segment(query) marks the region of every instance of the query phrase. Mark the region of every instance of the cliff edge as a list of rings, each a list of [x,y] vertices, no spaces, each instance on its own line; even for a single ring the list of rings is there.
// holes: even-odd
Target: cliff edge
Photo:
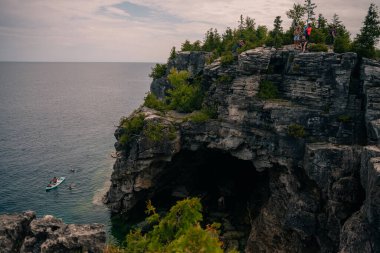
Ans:
[[[205,95],[203,105],[216,109],[217,117],[200,122],[191,121],[184,115],[172,112],[164,113],[142,106],[128,118],[141,117],[141,130],[133,134],[137,137],[125,145],[120,141],[124,130],[121,125],[115,132],[117,142],[115,146],[118,154],[111,179],[112,183],[106,201],[114,213],[129,213],[144,206],[146,200],[151,198],[155,206],[165,206],[179,199],[190,196],[201,196],[206,220],[222,223],[221,236],[226,248],[237,248],[246,252],[380,252],[380,62],[359,58],[353,53],[300,53],[290,50],[276,50],[268,48],[258,48],[241,53],[235,62],[227,66],[218,61],[206,65],[207,54],[200,52],[181,52],[168,65],[181,70],[188,70],[192,77],[200,79]],[[277,99],[262,99],[258,95],[264,80],[277,87],[278,95]],[[170,87],[165,77],[152,83],[151,91],[161,98]],[[150,129],[158,129],[159,138],[152,138]]]

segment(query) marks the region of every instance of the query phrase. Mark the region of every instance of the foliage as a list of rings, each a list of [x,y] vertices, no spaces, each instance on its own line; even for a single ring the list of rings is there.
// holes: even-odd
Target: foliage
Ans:
[[[308,46],[308,50],[311,52],[326,52],[328,51],[328,47],[324,44],[311,44]]]
[[[314,16],[315,14],[314,9],[317,7],[316,4],[311,2],[311,0],[305,0],[304,6],[306,14],[307,14],[307,23],[314,20]]]
[[[153,78],[155,80],[160,78],[164,76],[165,76],[167,68],[167,64],[159,64],[157,63],[152,69],[152,71],[150,75],[149,73],[149,77]]]
[[[266,80],[264,80],[260,83],[259,88],[258,97],[262,99],[274,99],[278,98],[278,90],[276,86],[270,81]]]
[[[341,33],[337,35],[334,41],[334,52],[338,53],[342,53],[347,52],[351,50],[351,45],[350,34],[347,32],[341,32]]]
[[[171,140],[175,139],[176,135],[175,134],[175,128],[171,125],[166,125],[156,121],[149,121],[146,125],[143,131],[144,134],[150,141],[157,142],[167,139]]]
[[[310,42],[315,43],[325,43],[326,38],[327,36],[323,31],[322,29],[314,28],[311,33],[310,38]]]
[[[290,9],[290,10],[286,12],[286,14],[288,18],[293,20],[292,25],[300,24],[300,22],[302,18],[305,14],[306,10],[305,7],[300,4],[293,3],[293,9]]]
[[[270,32],[270,36],[267,40],[267,43],[265,43],[269,46],[273,46],[276,48],[278,48],[282,46],[283,42],[282,35],[283,37],[283,29],[281,25],[282,23],[281,17],[279,16],[277,16],[274,21],[274,29]]]
[[[228,52],[224,53],[221,57],[220,61],[221,61],[222,66],[227,66],[233,63],[235,59],[232,53],[233,52]]]
[[[176,48],[177,47],[173,46],[170,53],[169,60],[171,60],[175,59],[176,55]]]
[[[149,253],[158,252],[189,252],[222,253],[221,244],[218,238],[218,231],[219,225],[215,224],[209,225],[204,229],[199,225],[203,218],[201,212],[202,207],[199,198],[191,198],[177,202],[163,218],[156,211],[149,200],[146,213],[150,216],[145,220],[153,225],[153,229],[145,234],[138,230],[132,231],[127,235],[125,252],[141,253],[145,252]]]
[[[122,130],[122,134],[119,140],[120,144],[125,145],[129,143],[132,140],[142,131],[144,123],[144,118],[145,118],[143,114],[137,114],[130,118],[122,118],[120,122],[120,126]]]
[[[321,14],[319,14],[318,17],[318,24],[317,28],[322,29],[326,28],[327,26],[327,19]]]
[[[371,3],[367,14],[364,21],[363,26],[360,31],[360,32],[355,39],[353,43],[353,50],[362,56],[372,58],[375,56],[375,45],[378,41],[380,36],[380,21],[378,9],[375,4]]]
[[[287,131],[289,136],[297,138],[303,138],[305,135],[305,130],[303,126],[298,124],[293,124],[288,126],[288,131]]]
[[[176,110],[180,112],[191,112],[200,108],[203,98],[199,86],[195,84],[191,86],[188,82],[189,74],[187,71],[178,71],[173,68],[168,76],[169,81],[173,87],[172,89],[168,90],[169,97],[167,98],[169,102],[169,108]]]
[[[201,42],[198,40],[193,43],[193,44],[189,42],[191,41],[186,40],[181,46],[181,51],[200,51],[202,50],[201,46]]]
[[[168,106],[162,101],[157,98],[154,94],[150,93],[148,93],[144,100],[144,106],[145,106],[149,108],[154,109],[158,111],[164,112],[164,111],[168,110]]]
[[[338,121],[343,123],[347,123],[351,121],[352,119],[350,115],[341,115],[338,117]]]
[[[226,74],[222,74],[224,75],[219,76],[216,81],[217,83],[222,84],[228,84],[232,82],[233,78],[232,76]]]
[[[202,50],[206,51],[211,52],[215,49],[219,47],[221,43],[221,37],[218,32],[217,29],[209,29],[206,33],[203,44],[202,49]]]
[[[191,121],[196,123],[200,123],[208,121],[209,119],[213,119],[217,118],[217,109],[215,108],[209,107],[205,107],[200,110],[202,111],[195,112],[186,118],[186,120]]]

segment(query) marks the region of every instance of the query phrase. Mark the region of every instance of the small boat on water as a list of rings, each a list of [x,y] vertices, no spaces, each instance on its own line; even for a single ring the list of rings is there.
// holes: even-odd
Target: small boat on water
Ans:
[[[55,188],[61,184],[65,179],[65,177],[58,177],[60,178],[56,178],[56,180],[53,179],[46,187],[46,189],[47,191]]]

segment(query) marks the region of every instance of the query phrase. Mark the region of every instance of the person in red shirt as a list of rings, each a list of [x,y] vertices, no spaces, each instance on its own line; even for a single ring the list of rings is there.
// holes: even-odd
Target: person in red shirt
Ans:
[[[306,36],[306,40],[309,41],[312,29],[311,24],[309,23],[306,29],[305,36]]]

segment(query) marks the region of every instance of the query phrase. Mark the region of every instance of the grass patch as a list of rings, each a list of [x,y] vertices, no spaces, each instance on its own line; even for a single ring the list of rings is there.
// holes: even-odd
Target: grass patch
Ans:
[[[288,126],[288,130],[287,131],[289,136],[297,138],[301,138],[305,137],[305,130],[303,126],[298,124],[293,124]]]
[[[174,140],[176,137],[176,131],[175,127],[171,125],[167,125],[159,122],[149,121],[143,131],[144,135],[151,141],[154,142],[158,142],[169,139],[170,140]]]
[[[311,44],[308,46],[308,50],[311,52],[328,52],[328,46],[324,44]]]
[[[259,87],[259,91],[257,95],[259,98],[264,99],[274,99],[278,98],[278,90],[276,86],[270,81],[266,80],[264,80],[260,83]]]
[[[122,128],[122,132],[123,132],[119,139],[119,143],[123,145],[127,145],[129,143],[142,131],[144,123],[144,115],[140,114],[136,115],[131,118],[122,118],[120,121],[120,127]]]
[[[150,93],[148,93],[144,100],[144,106],[145,106],[149,108],[154,109],[161,112],[164,112],[168,110],[168,107],[165,102],[158,99],[154,94]]]

